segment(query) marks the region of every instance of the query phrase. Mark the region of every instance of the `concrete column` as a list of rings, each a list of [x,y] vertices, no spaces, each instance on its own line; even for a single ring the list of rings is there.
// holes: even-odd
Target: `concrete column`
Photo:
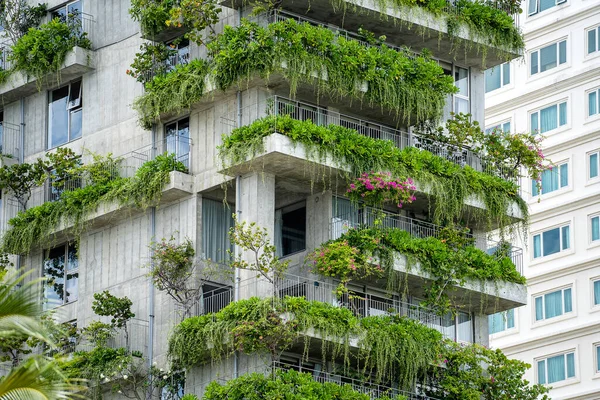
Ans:
[[[480,344],[484,346],[489,347],[489,332],[488,315],[474,315],[474,342]]]
[[[274,239],[275,205],[275,176],[271,174],[259,172],[252,172],[241,177],[240,200],[240,204],[235,206],[241,211],[240,222],[254,223],[258,226],[266,229],[268,238],[272,244]],[[256,272],[243,270],[240,273],[241,284],[240,289],[240,299],[256,296],[265,297],[272,296],[273,292],[273,288],[265,278],[256,278],[259,274]],[[249,263],[254,262],[254,254],[250,252],[246,252],[244,256]],[[253,277],[251,285],[249,279]]]
[[[327,192],[320,193],[307,197],[306,202],[307,224],[307,250],[311,251],[329,239],[329,232],[332,215],[332,195],[331,191],[325,191]]]

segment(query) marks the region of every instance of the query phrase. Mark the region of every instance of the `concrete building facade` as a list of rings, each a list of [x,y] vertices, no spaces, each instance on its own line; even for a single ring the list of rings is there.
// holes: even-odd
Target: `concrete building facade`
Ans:
[[[105,291],[132,299],[135,316],[130,323],[131,349],[142,354],[149,364],[167,365],[167,339],[181,318],[171,297],[152,286],[147,275],[152,241],[162,238],[190,239],[201,266],[207,260],[225,262],[225,251],[232,249],[228,236],[233,211],[240,220],[263,226],[282,258],[291,264],[279,287],[284,294],[300,286],[321,287],[322,291],[298,292],[301,297],[344,306],[332,295],[336,282],[307,272],[304,257],[324,242],[337,238],[350,227],[371,221],[367,211],[358,211],[346,197],[348,167],[327,156],[316,160],[309,150],[276,133],[265,138],[263,151],[248,160],[225,166],[218,157],[224,135],[277,111],[298,120],[353,129],[376,140],[390,139],[399,147],[424,148],[423,140],[413,133],[410,120],[404,120],[378,106],[337,97],[317,96],[312,83],[302,83],[291,97],[290,83],[284,74],[274,74],[267,80],[255,76],[235,88],[220,91],[208,80],[203,98],[180,112],[160,115],[149,131],[141,127],[132,105],[144,92],[144,86],[125,74],[144,40],[138,22],[131,19],[128,0],[66,2],[51,0],[47,9],[57,12],[64,7],[76,7],[85,17],[83,26],[92,44],[91,50],[77,47],[70,51],[57,76],[38,80],[17,73],[0,86],[4,154],[13,156],[5,162],[32,162],[59,147],[67,147],[81,155],[84,164],[92,161],[92,154],[113,154],[122,157],[120,175],[131,177],[142,164],[165,152],[174,154],[185,167],[185,172],[172,171],[159,203],[147,209],[104,203],[89,215],[85,230],[75,238],[67,220],[57,226],[49,241],[18,257],[18,264],[44,278],[52,266],[60,263],[61,285],[44,288],[47,307],[56,309],[58,318],[84,327],[98,318],[92,311],[93,294]],[[384,36],[391,46],[410,46],[416,53],[428,49],[447,75],[452,76],[458,91],[447,99],[443,117],[450,118],[450,112],[471,113],[476,120],[484,121],[484,69],[490,66],[500,66],[504,60],[465,28],[458,32],[460,39],[474,45],[454,50],[445,21],[418,10],[380,10],[377,2],[364,1],[342,14],[328,2],[282,1],[281,10],[255,19],[260,24],[288,20],[329,28],[349,40],[358,40],[359,27]],[[422,321],[457,342],[488,344],[488,315],[537,301],[524,295],[524,286],[505,282],[485,284],[469,281],[452,289],[452,296],[461,306],[452,317],[440,317],[423,310]],[[417,310],[424,294],[423,283],[433,278],[399,260],[395,267],[406,274],[407,289],[402,293],[391,293],[378,281],[355,289],[371,302],[365,308],[365,315],[383,315],[391,309]],[[580,222],[560,213],[561,196],[531,204],[535,212],[531,232],[543,231],[549,225],[572,226],[567,235],[582,235],[584,230],[573,225],[592,226],[593,200],[587,195],[592,181],[579,179],[570,165],[568,191],[582,191]],[[273,285],[247,271],[240,271],[236,282],[215,281],[207,285],[195,314],[218,311],[231,301],[274,292]],[[417,187],[417,201],[410,208],[386,210],[385,220],[391,227],[434,237],[440,228],[431,224],[429,210],[434,206],[425,183]],[[262,371],[266,367],[259,359],[245,357],[188,371],[184,391],[201,395],[208,382],[245,372]],[[593,274],[593,243],[588,254],[564,252],[573,268],[581,268],[581,282],[569,282],[573,294],[591,296]],[[566,99],[569,112],[564,133],[583,123],[572,115],[585,104],[573,91],[561,96],[552,90],[547,99],[548,104]],[[493,254],[495,246],[488,235],[489,226],[475,218],[467,220],[476,248]],[[250,13],[250,9],[224,1],[217,33]],[[35,189],[25,207],[30,209],[61,197],[46,183]],[[1,218],[3,232],[11,229],[8,223],[23,208],[5,192]],[[181,45],[175,65],[207,56],[205,46]],[[441,158],[482,171],[482,162],[462,148],[459,161],[448,151],[440,153]],[[501,122],[512,115],[507,103],[499,102],[489,110],[489,123]],[[582,319],[581,331],[593,328],[582,323],[592,308],[578,308],[584,300],[573,301],[573,316]],[[544,274],[531,277],[538,294],[553,289]],[[574,67],[577,38],[568,41],[567,65],[555,71]],[[469,198],[464,206],[474,214],[486,209],[480,198]],[[574,143],[593,143],[593,119]],[[583,165],[584,160],[561,148],[559,158]],[[526,306],[517,311],[520,334],[529,330],[524,322]],[[522,254],[515,246],[510,253],[516,269],[520,267]],[[288,367],[301,363],[302,355],[287,354]],[[566,273],[560,258],[554,268],[556,277]],[[577,79],[572,90],[593,90]],[[517,222],[521,217],[516,207],[506,210]],[[323,372],[322,379],[337,382],[343,379]],[[577,361],[591,353],[581,347],[576,354]],[[591,84],[593,72],[590,63],[584,74]],[[581,242],[571,236],[571,250]],[[489,50],[484,60],[479,44]],[[315,360],[312,370],[322,369]],[[516,80],[521,78],[511,65]],[[540,329],[549,333],[550,324]],[[562,143],[557,134],[555,147]],[[589,376],[578,370],[577,377]],[[114,345],[123,345],[118,337]]]
[[[600,399],[600,345],[598,333],[600,329],[600,269],[598,263],[598,181],[596,169],[600,124],[597,105],[600,68],[598,56],[598,34],[600,3],[585,0],[549,1],[522,1],[523,12],[519,21],[527,43],[525,58],[486,72],[486,124],[488,128],[499,126],[514,132],[537,131],[544,136],[544,153],[553,163],[553,168],[543,173],[541,194],[529,181],[522,181],[522,189],[531,209],[531,224],[525,247],[525,275],[528,281],[528,305],[492,319],[491,345],[533,365],[527,377],[530,381],[544,383],[553,387],[550,393],[553,399]]]

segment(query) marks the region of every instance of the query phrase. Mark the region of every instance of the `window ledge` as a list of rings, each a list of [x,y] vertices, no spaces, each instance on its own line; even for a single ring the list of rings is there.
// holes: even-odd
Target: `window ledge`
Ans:
[[[502,338],[519,333],[519,329],[515,328],[511,328],[503,331],[492,334],[489,335],[491,340],[501,339]]]
[[[574,254],[574,249],[569,249],[547,256],[545,256],[537,258],[530,260],[529,267],[537,266],[538,265],[551,261]]]
[[[525,15],[527,23],[532,22],[545,17],[546,16],[550,15],[570,6],[570,1],[565,2],[567,3],[557,5],[553,7],[550,9],[539,12],[535,14],[529,15],[526,9],[522,11]]]
[[[576,384],[581,382],[580,378],[576,377],[577,378],[572,378],[562,381],[557,382],[550,384],[543,385],[549,388],[554,389]]]
[[[544,79],[547,80],[549,76],[556,73],[561,72],[571,67],[571,63],[572,62],[568,61],[566,63],[550,69],[548,70],[531,75],[530,71],[528,71],[528,78],[527,83],[529,83]]]
[[[575,311],[571,311],[571,312],[564,314],[560,316],[547,319],[538,321],[534,321],[531,326],[532,330],[556,323],[557,322],[561,322],[567,320],[572,319],[577,317],[577,313]],[[575,309],[575,304],[573,304],[573,308]]]
[[[553,198],[569,192],[570,192],[574,191],[571,185],[567,186],[559,189],[545,194],[543,194],[540,196],[530,197],[529,203],[530,205],[537,204],[539,199],[540,203],[541,202],[545,200]]]

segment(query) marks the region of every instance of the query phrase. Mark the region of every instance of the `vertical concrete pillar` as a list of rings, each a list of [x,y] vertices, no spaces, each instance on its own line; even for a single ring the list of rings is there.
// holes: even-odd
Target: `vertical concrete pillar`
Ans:
[[[312,195],[306,198],[307,230],[307,250],[311,251],[329,239],[329,232],[332,215],[332,191],[325,191],[325,192]]]
[[[268,239],[272,244],[274,240],[275,204],[275,175],[261,172],[253,172],[242,176],[240,186],[240,204],[235,206],[241,211],[240,216],[240,222],[253,223],[260,227],[266,229]],[[252,296],[267,297],[273,295],[273,286],[264,278],[258,278],[259,273],[251,271],[243,270],[240,273],[240,299],[248,298]],[[250,263],[254,262],[254,254],[247,251],[244,255],[245,259]]]
[[[483,315],[478,314],[474,316],[474,342],[484,346],[489,347],[489,332],[488,315]]]

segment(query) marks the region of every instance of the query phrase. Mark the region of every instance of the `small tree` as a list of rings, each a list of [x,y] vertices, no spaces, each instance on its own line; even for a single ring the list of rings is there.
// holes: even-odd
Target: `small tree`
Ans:
[[[130,319],[135,317],[135,314],[131,311],[132,301],[127,297],[121,297],[121,298],[114,296],[108,291],[94,294],[94,300],[92,304],[92,310],[98,315],[111,317],[110,325],[116,329],[123,329],[125,336],[126,346],[129,350],[129,335],[127,325]]]
[[[38,26],[47,13],[47,4],[39,4],[33,7],[29,5],[26,0],[0,0],[0,25],[4,27],[4,31],[9,39],[13,44],[31,28]]]
[[[46,177],[46,171],[43,161],[39,160],[33,164],[23,163],[13,164],[9,166],[5,165],[0,168],[0,190],[6,189],[16,198],[22,209],[25,209],[27,202],[31,196],[31,193],[34,187],[39,186],[43,183]]]
[[[244,259],[242,253],[236,254],[232,251],[228,251],[231,260],[230,265],[233,268],[237,268],[256,272],[270,283],[275,284],[278,279],[282,277],[289,265],[288,261],[282,262],[276,255],[276,247],[270,242],[266,228],[259,227],[255,222],[249,224],[245,222],[238,222],[236,215],[233,215],[235,226],[229,230],[229,235],[232,243],[240,247],[241,250],[250,253],[253,260],[249,262]]]

